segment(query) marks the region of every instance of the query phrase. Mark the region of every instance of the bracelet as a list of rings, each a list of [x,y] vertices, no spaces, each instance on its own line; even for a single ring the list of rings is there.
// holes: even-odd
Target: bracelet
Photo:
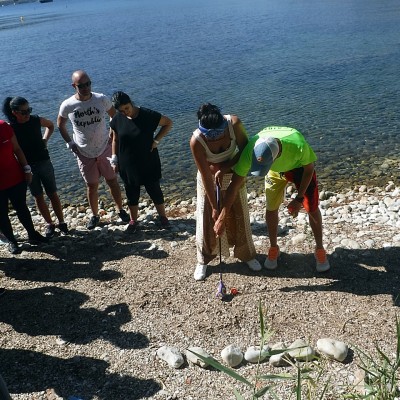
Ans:
[[[296,196],[294,200],[302,204],[304,200],[304,195],[303,197],[297,196]]]
[[[69,149],[71,149],[74,144],[75,146],[75,144],[74,140],[69,141],[67,144],[66,142],[66,147]]]
[[[157,145],[161,142],[155,139],[153,139],[153,140]]]
[[[27,164],[27,166],[26,164],[23,168],[24,173],[30,173],[32,172],[31,167],[31,166]]]

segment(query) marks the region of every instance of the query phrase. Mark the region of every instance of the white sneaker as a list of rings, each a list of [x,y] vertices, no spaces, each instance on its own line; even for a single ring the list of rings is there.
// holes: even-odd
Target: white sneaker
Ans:
[[[256,259],[251,259],[253,260],[246,261],[246,263],[251,270],[254,271],[261,271],[262,267],[258,260]]]
[[[193,275],[195,280],[197,281],[201,281],[205,279],[206,275],[206,273],[207,265],[201,264],[197,264]]]
[[[316,261],[316,268],[317,272],[325,272],[329,270],[330,268],[330,264],[326,254],[326,251],[323,249],[317,249],[314,254]]]
[[[278,258],[280,255],[280,251],[278,246],[274,247],[270,247],[267,258],[266,259],[264,265],[265,268],[269,270],[273,270],[277,268],[278,264],[277,263]]]

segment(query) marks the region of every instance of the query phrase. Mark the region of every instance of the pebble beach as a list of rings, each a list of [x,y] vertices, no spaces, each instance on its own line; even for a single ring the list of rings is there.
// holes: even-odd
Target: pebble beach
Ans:
[[[126,225],[120,221],[112,207],[102,206],[100,226],[89,232],[85,227],[90,215],[85,205],[65,207],[66,221],[71,231],[69,235],[56,234],[48,244],[37,247],[28,245],[25,233],[13,215],[12,222],[24,251],[19,255],[11,256],[4,245],[0,247],[1,285],[8,290],[1,298],[0,323],[0,370],[14,399],[161,399],[234,399],[233,387],[246,395],[248,388],[211,368],[204,369],[188,359],[188,347],[199,347],[226,366],[222,352],[228,345],[243,353],[260,342],[257,306],[261,302],[264,306],[266,323],[273,333],[268,346],[288,346],[302,339],[316,355],[320,353],[317,343],[328,337],[349,348],[345,360],[330,360],[325,363],[326,373],[334,376],[329,399],[339,399],[342,394],[364,390],[355,345],[373,353],[376,342],[390,355],[395,349],[395,317],[398,311],[400,242],[400,187],[390,180],[384,187],[359,186],[342,193],[324,190],[320,191],[320,203],[324,224],[324,240],[332,268],[327,274],[317,274],[312,254],[314,244],[305,212],[293,220],[283,206],[280,211],[279,242],[282,253],[277,271],[252,272],[232,257],[220,265],[216,259],[210,267],[205,282],[195,282],[192,276],[195,263],[195,198],[181,200],[167,207],[171,223],[171,230],[159,229],[153,206],[145,199],[140,205],[140,229],[133,237],[124,232]],[[268,247],[268,240],[264,218],[264,198],[251,190],[248,195],[252,230],[259,261],[263,263]],[[225,284],[239,293],[224,303],[214,297],[219,272],[223,272]],[[174,369],[161,355],[166,348],[175,348],[183,356],[183,364]],[[293,373],[293,367],[273,365],[268,358],[261,365],[261,373]],[[256,371],[256,365],[243,359],[234,370],[250,379]],[[275,388],[279,398],[288,399],[294,385],[285,382]],[[42,233],[45,227],[34,208],[32,217]],[[288,186],[287,201],[294,193],[293,188]]]

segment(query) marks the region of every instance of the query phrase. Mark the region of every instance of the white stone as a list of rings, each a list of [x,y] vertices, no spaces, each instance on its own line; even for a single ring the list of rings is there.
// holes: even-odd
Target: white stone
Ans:
[[[296,339],[288,348],[288,353],[289,355],[297,360],[306,361],[310,361],[314,358],[315,354],[315,353],[314,349],[310,346],[302,339]],[[292,349],[294,350],[289,350]]]
[[[365,241],[364,244],[366,247],[371,248],[373,247],[375,243],[374,240],[370,239],[369,239]]]
[[[319,352],[329,357],[341,362],[347,357],[348,351],[348,346],[344,342],[329,338],[322,338],[317,341],[317,348]]]
[[[229,366],[233,367],[237,366],[242,362],[243,358],[243,354],[240,348],[232,344],[233,345],[229,345],[223,349],[221,353],[221,357]]]
[[[256,363],[264,361],[265,359],[269,354],[270,347],[268,345],[264,345],[262,351],[260,347],[261,346],[252,346],[248,347],[244,355],[245,360],[251,363]]]
[[[183,357],[179,350],[178,349],[174,347],[163,346],[157,350],[157,356],[164,361],[166,361],[171,367],[175,368],[179,368],[183,365],[184,361]]]
[[[270,365],[274,366],[275,367],[281,367],[289,365],[288,361],[286,361],[285,356],[287,357],[287,353],[284,351],[286,347],[283,342],[279,342],[271,346],[271,353],[274,354],[270,356],[269,361]],[[273,353],[277,351],[280,353],[275,354]]]
[[[303,242],[306,241],[307,237],[307,235],[303,234],[299,234],[295,236],[291,239],[291,242],[294,244],[298,244]]]
[[[347,248],[352,249],[359,249],[361,248],[360,244],[356,241],[351,239],[344,239],[341,241],[341,245]]]
[[[187,360],[196,365],[198,365],[203,368],[204,368],[208,367],[208,363],[204,361],[195,354],[192,352],[194,352],[204,357],[211,357],[204,349],[200,347],[192,346],[193,347],[189,347],[186,351],[186,356]]]

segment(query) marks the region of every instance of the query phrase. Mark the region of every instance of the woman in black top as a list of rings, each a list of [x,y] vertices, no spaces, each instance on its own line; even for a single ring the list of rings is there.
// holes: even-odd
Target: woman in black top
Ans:
[[[62,233],[68,233],[67,225],[64,221],[63,210],[57,191],[54,170],[47,148],[47,143],[54,130],[54,124],[49,120],[37,115],[31,115],[32,109],[26,99],[22,97],[7,97],[4,102],[3,111],[7,117],[21,147],[32,169],[33,176],[31,184],[29,186],[31,193],[35,198],[36,204],[41,214],[47,223],[46,232],[46,237],[52,237],[55,232],[55,225],[52,220],[48,206],[44,198],[43,186],[51,202],[54,211],[59,222],[58,227]],[[41,127],[46,128],[42,138]]]
[[[110,122],[111,134],[113,139],[111,163],[115,170],[119,172],[124,183],[130,211],[131,220],[126,231],[131,233],[136,231],[138,215],[138,206],[141,185],[144,185],[155,206],[159,215],[161,227],[169,227],[164,205],[164,197],[160,186],[161,172],[161,165],[157,147],[162,139],[172,127],[172,121],[167,117],[155,111],[142,107],[137,107],[124,92],[115,92],[111,98],[114,108],[118,111]],[[155,136],[153,136],[158,126],[161,127]]]

